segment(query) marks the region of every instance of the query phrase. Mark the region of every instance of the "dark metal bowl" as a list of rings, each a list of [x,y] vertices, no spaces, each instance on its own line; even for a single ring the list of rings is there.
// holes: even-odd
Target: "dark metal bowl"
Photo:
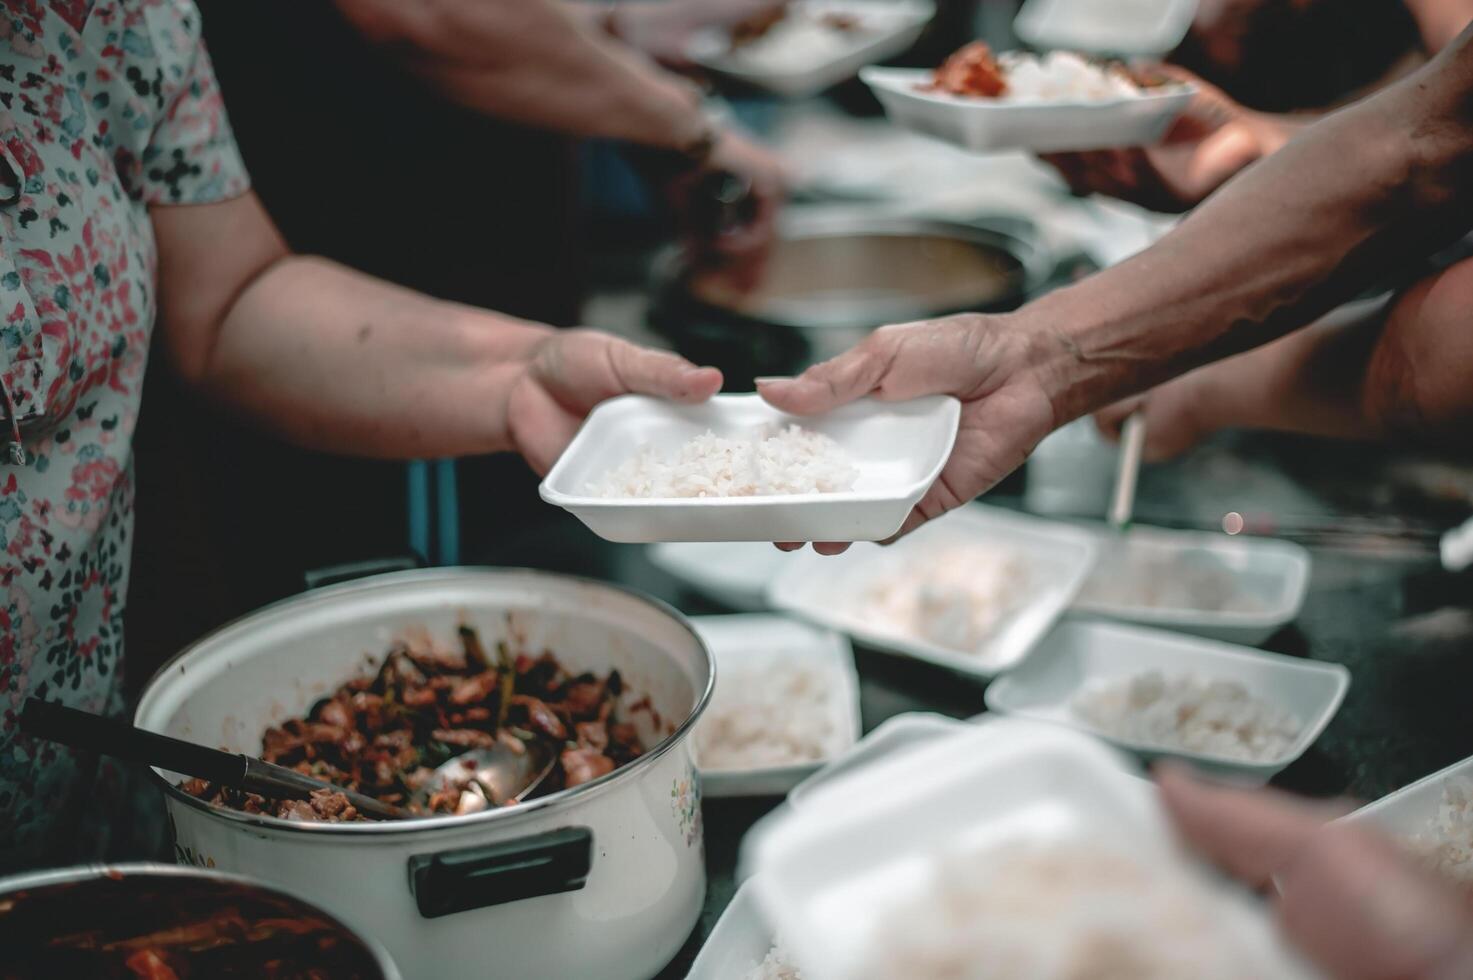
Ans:
[[[850,348],[879,326],[964,312],[1000,312],[1018,307],[1048,276],[1047,263],[1026,222],[1001,219],[969,224],[922,219],[833,214],[799,217],[784,224],[778,242],[755,283],[740,289],[725,272],[689,268],[672,252],[657,264],[650,325],[690,359],[724,369],[730,390],[750,390],[753,377],[791,374]]]

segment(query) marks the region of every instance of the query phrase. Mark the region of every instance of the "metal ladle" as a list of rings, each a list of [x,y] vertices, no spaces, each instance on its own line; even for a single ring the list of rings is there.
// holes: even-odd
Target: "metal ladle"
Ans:
[[[547,778],[556,764],[556,754],[541,742],[536,740],[521,743],[524,749],[518,751],[499,738],[493,746],[473,749],[452,758],[436,768],[432,776],[415,795],[415,802],[424,804],[433,793],[446,789],[459,789],[462,793],[454,813],[464,814],[522,801]]]

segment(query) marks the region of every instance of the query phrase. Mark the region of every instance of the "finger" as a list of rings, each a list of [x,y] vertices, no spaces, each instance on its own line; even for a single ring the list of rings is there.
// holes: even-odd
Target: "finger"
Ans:
[[[1209,784],[1198,779],[1180,765],[1161,765],[1156,770],[1157,782],[1163,804],[1183,838],[1204,856],[1230,874],[1254,887],[1263,887],[1302,850],[1325,823],[1343,810],[1310,803],[1273,790],[1252,791]]]
[[[843,542],[814,542],[813,547],[818,554],[826,556],[836,556],[843,553],[849,549],[850,544]]]
[[[1406,977],[1468,977],[1473,972],[1473,923],[1465,893],[1418,865],[1384,836],[1354,825],[1336,824],[1319,831],[1281,876],[1284,889],[1280,910],[1284,930],[1295,945],[1334,976],[1370,980],[1399,980]]]
[[[585,411],[603,400],[623,394],[638,393],[689,403],[703,402],[719,390],[722,383],[721,373],[715,368],[701,368],[674,354],[645,348],[592,331],[581,331],[558,336],[534,362],[533,372],[537,380],[563,405],[571,409]]]
[[[779,542],[774,544],[778,550],[791,553],[802,549],[805,545],[801,542]]]
[[[1102,435],[1111,442],[1119,441],[1125,419],[1143,407],[1145,400],[1139,396],[1123,400],[1106,407],[1094,415],[1095,424]]]
[[[810,368],[798,377],[789,379],[767,378],[757,380],[757,389],[764,399],[779,410],[797,415],[813,415],[825,413],[871,393],[889,365],[868,340],[858,346],[830,360]]]
[[[540,476],[546,475],[576,434],[582,419],[570,413],[545,389],[536,384],[521,384],[514,390],[511,414],[513,437],[519,451],[532,469]]]

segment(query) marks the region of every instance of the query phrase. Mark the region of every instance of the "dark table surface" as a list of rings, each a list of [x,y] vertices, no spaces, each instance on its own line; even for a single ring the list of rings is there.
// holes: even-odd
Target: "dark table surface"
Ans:
[[[1443,574],[1430,555],[1368,544],[1358,549],[1316,548],[1308,595],[1299,618],[1263,645],[1276,652],[1343,664],[1352,672],[1352,684],[1342,708],[1315,745],[1274,780],[1275,785],[1304,794],[1373,799],[1473,753],[1473,576]],[[1227,511],[1295,517],[1393,516],[1448,527],[1467,516],[1473,503],[1473,467],[1350,446],[1278,436],[1222,436],[1175,463],[1144,468],[1137,501],[1137,512],[1212,525]],[[600,575],[659,596],[690,614],[725,613],[649,563],[642,548],[606,545],[572,524],[519,542],[506,540],[490,557],[495,564],[535,564]],[[984,685],[914,660],[856,649],[864,731],[899,713],[923,709],[964,719],[982,712]],[[778,798],[704,800],[708,891],[699,924],[661,978],[683,977],[736,890],[735,872],[740,841],[751,825],[781,802]],[[996,496],[990,502],[1021,507],[1017,496]]]

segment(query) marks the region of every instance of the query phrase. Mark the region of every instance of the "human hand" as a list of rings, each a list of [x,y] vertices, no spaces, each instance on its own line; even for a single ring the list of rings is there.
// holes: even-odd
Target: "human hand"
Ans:
[[[508,395],[507,420],[513,444],[538,474],[545,474],[573,438],[586,415],[601,401],[624,394],[645,394],[690,404],[703,402],[716,393],[722,385],[722,375],[716,368],[698,367],[675,354],[643,348],[595,330],[557,331],[537,348]]]
[[[866,396],[888,401],[901,401],[934,394],[954,395],[963,403],[956,445],[940,476],[906,520],[899,534],[904,534],[985,492],[1020,465],[1041,439],[1056,426],[1055,410],[1035,368],[1033,333],[1017,328],[1009,317],[967,314],[882,328],[848,352],[813,367],[795,379],[761,379],[757,390],[774,408],[797,415],[817,415]],[[847,545],[819,542],[814,548],[824,554],[837,554]]]
[[[1159,462],[1171,459],[1186,451],[1220,427],[1211,417],[1209,401],[1204,392],[1206,386],[1201,375],[1188,374],[1159,386],[1144,395],[1130,398],[1109,406],[1093,415],[1095,422],[1101,433],[1112,442],[1119,442],[1125,420],[1137,411],[1141,412],[1145,421],[1146,433],[1142,459],[1147,462]]]
[[[776,154],[734,131],[726,130],[719,137],[703,168],[675,180],[670,189],[679,225],[698,262],[716,262],[723,265],[759,264],[769,252],[776,238],[777,216],[786,195],[789,181],[786,166]],[[746,187],[750,198],[751,214],[744,223],[734,227],[713,229],[702,218],[702,212],[712,206],[712,201],[700,199],[699,195],[709,192],[709,184],[701,179],[719,173],[729,174]]]
[[[1283,120],[1246,109],[1217,88],[1183,69],[1164,65],[1157,70],[1171,78],[1196,85],[1199,92],[1159,145],[1043,155],[1042,159],[1054,166],[1076,194],[1100,193],[1161,212],[1181,212],[1196,205],[1243,168],[1278,149],[1288,139],[1293,127]]]
[[[1339,812],[1325,805],[1295,799],[1273,791],[1230,789],[1201,783],[1178,767],[1159,767],[1158,783],[1163,803],[1185,841],[1209,861],[1251,887],[1267,888],[1276,874],[1283,892],[1277,909],[1285,935],[1304,954],[1336,980],[1446,980],[1473,975],[1473,903],[1468,892],[1421,866],[1387,837],[1348,823],[1325,824]]]

